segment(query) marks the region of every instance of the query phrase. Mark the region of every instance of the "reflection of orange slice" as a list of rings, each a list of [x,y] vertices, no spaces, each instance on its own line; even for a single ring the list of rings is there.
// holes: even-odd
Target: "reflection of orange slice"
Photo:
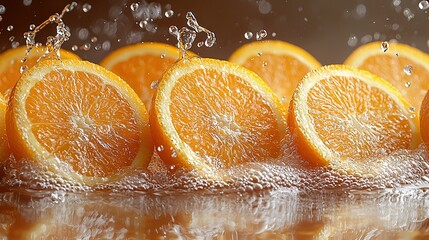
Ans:
[[[253,161],[279,160],[282,156],[287,133],[286,118],[286,110],[280,101],[262,80],[254,73],[240,66],[224,61],[211,59],[191,58],[177,63],[164,75],[154,99],[151,115],[151,132],[159,154],[168,166],[182,165],[186,168],[197,170],[202,176],[219,178],[217,170],[229,167],[233,165]]]
[[[342,164],[346,165],[350,162],[364,162],[368,159],[381,155],[385,155],[400,149],[416,148],[420,142],[418,119],[414,114],[409,111],[410,105],[395,88],[382,79],[368,72],[341,65],[333,65],[324,67],[310,72],[299,84],[292,99],[288,121],[298,150],[301,156],[314,166],[335,165]]]
[[[382,42],[373,42],[362,46],[354,51],[345,61],[346,64],[369,71],[388,81],[400,91],[404,97],[416,110],[416,114],[419,112],[421,103],[429,87],[429,55],[428,55],[417,49],[407,45],[398,43],[390,43],[387,51],[385,53],[381,48]]]
[[[295,89],[298,83],[304,76],[308,72],[313,69],[321,66],[319,62],[310,54],[303,49],[288,43],[280,41],[267,40],[254,42],[244,45],[235,51],[230,57],[230,61],[241,65],[257,73],[277,95],[287,107]]]
[[[152,98],[158,83],[161,79],[163,74],[177,61],[181,53],[178,48],[170,45],[161,43],[150,42],[148,43],[141,43],[123,47],[109,54],[100,64],[102,66],[110,70],[119,76],[133,88],[142,100],[147,108],[149,110]]]
[[[17,48],[8,50],[0,55],[0,93],[4,94],[8,89],[12,88],[21,76],[20,69],[22,64],[21,61],[25,55],[26,49],[25,45]],[[25,64],[29,69],[36,64],[40,57],[42,57],[46,52],[46,48],[42,47],[34,48],[30,51],[30,54]],[[69,52],[65,50],[61,49],[60,54],[62,59],[68,59],[72,58],[79,59],[79,57],[73,53]]]
[[[146,167],[151,157],[152,147],[149,131],[147,114],[144,105],[132,89],[116,75],[97,65],[84,61],[70,59],[66,60],[44,60],[23,74],[11,94],[11,99],[6,114],[7,133],[13,153],[18,159],[25,158],[47,165],[50,170],[58,171],[65,176],[70,177],[76,181],[90,183],[103,180],[108,180],[119,171],[133,166],[138,167]]]

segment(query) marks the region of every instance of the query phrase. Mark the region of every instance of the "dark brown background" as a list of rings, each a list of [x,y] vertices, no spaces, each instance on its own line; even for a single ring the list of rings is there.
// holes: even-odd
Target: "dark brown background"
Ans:
[[[249,31],[256,32],[264,28],[268,33],[267,39],[279,39],[293,43],[307,50],[324,64],[342,62],[351,51],[364,42],[376,38],[383,40],[394,39],[417,47],[428,53],[429,24],[428,13],[418,7],[419,0],[346,0],[305,0],[223,0],[213,1],[192,0],[146,1],[146,5],[152,2],[159,3],[164,13],[170,3],[175,15],[170,18],[155,19],[152,23],[158,27],[155,33],[139,28],[131,13],[130,4],[138,1],[116,0],[98,1],[94,0],[78,1],[78,7],[72,12],[65,15],[64,20],[71,30],[73,36],[63,47],[69,50],[75,45],[79,46],[91,42],[91,49],[87,51],[80,49],[75,52],[83,58],[96,62],[100,61],[109,51],[130,43],[144,41],[157,41],[175,44],[174,38],[168,33],[168,27],[174,24],[180,27],[185,25],[185,14],[189,11],[193,12],[201,25],[215,32],[218,40],[213,48],[198,48],[195,44],[192,50],[205,57],[227,58],[238,46],[251,41],[244,38],[244,32]],[[24,42],[22,35],[28,30],[30,24],[39,24],[53,13],[60,12],[69,1],[55,0],[32,0],[30,6],[25,6],[26,0],[2,0],[0,4],[7,8],[0,22],[0,52],[12,47],[11,36],[15,37],[14,41]],[[97,26],[102,27],[107,24],[117,25],[116,34],[107,34],[93,29]],[[53,34],[55,28],[51,27],[36,37],[40,42],[44,42],[47,34]],[[80,39],[78,33],[81,28],[88,28],[89,35],[87,39]],[[95,50],[96,46],[101,44],[108,40],[111,46],[109,50]],[[259,7],[271,5],[271,11],[265,14],[260,12]],[[89,12],[82,11],[83,3],[88,3],[92,6]],[[409,21],[405,13],[407,8],[415,15]],[[357,45],[350,44],[349,39],[356,35]],[[13,31],[6,31],[8,25],[14,25]],[[90,39],[97,36],[97,41],[92,44]],[[271,36],[274,31],[276,36]]]

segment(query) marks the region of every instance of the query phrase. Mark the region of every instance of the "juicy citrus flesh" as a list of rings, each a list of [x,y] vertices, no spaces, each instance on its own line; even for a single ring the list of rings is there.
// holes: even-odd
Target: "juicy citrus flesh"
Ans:
[[[237,63],[253,71],[260,76],[284,103],[287,107],[298,83],[310,70],[321,66],[321,64],[312,56],[304,50],[294,45],[281,41],[268,40],[255,42],[245,45],[234,52],[231,56],[230,61]]]
[[[427,147],[429,147],[429,90],[422,103],[422,105],[420,115],[420,121],[421,135],[423,140]]]
[[[10,153],[10,149],[9,149],[7,137],[6,133],[5,112],[6,114],[6,101],[2,94],[0,94],[0,165],[7,159]]]
[[[404,44],[395,43],[391,43],[388,50],[384,53],[380,47],[382,42],[373,42],[359,48],[346,59],[345,64],[347,64],[370,72],[379,76],[389,82],[398,89],[405,98],[416,110],[416,115],[420,109],[421,103],[429,87],[429,63],[429,56],[419,50]]]
[[[0,93],[5,94],[7,90],[12,88],[16,83],[21,76],[22,75],[20,70],[22,65],[21,60],[25,57],[26,47],[22,46],[15,49],[11,49],[5,52],[0,55]],[[39,60],[43,60],[42,56],[46,53],[46,48],[42,47],[36,47],[31,50],[29,55],[25,63],[26,68],[30,68],[36,64]],[[68,59],[72,58],[79,59],[79,57],[72,53],[62,49],[60,51],[61,58]],[[49,54],[46,58],[52,57]]]
[[[295,143],[300,154],[313,166],[323,166],[338,162],[351,160],[359,162],[363,162],[373,157],[386,155],[400,149],[409,149],[417,147],[420,142],[418,131],[418,118],[409,111],[410,104],[406,102],[398,91],[384,80],[368,72],[341,65],[332,65],[315,70],[309,73],[299,85],[292,100],[289,114],[289,125],[295,137]]]
[[[149,110],[157,84],[161,79],[164,73],[178,60],[181,53],[178,48],[167,44],[151,42],[147,43],[142,43],[121,48],[113,52],[102,61],[100,65],[105,67],[119,76],[129,84],[139,96],[142,100],[147,108]]]
[[[161,158],[169,165],[181,165],[191,169],[203,170],[205,174],[246,162],[255,161],[277,160],[281,158],[287,133],[286,118],[286,110],[278,99],[258,76],[244,68],[234,64],[224,61],[209,59],[193,58],[181,61],[168,71],[162,80],[155,98],[151,116],[151,129],[156,147],[163,146],[164,150],[159,151]]]
[[[152,147],[148,125],[148,117],[144,106],[138,97],[129,86],[114,74],[94,64],[78,60],[47,60],[38,64],[23,75],[11,95],[11,99],[7,112],[8,136],[11,141],[12,150],[17,157],[31,159],[37,161],[45,161],[54,158],[63,163],[67,163],[75,173],[82,176],[95,177],[108,177],[122,169],[132,166],[139,167],[146,167],[150,159]]]

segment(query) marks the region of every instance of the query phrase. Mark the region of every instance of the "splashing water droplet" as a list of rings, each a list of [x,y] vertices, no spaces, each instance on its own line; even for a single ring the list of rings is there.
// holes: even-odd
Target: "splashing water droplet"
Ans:
[[[409,65],[406,65],[403,70],[404,71],[406,75],[411,76],[413,71],[413,66]]]
[[[161,54],[160,57],[162,59],[164,59],[166,56],[166,54]]]
[[[411,106],[411,108],[410,106],[408,110],[412,113],[414,113],[416,110],[417,109],[413,106]]]
[[[249,40],[253,37],[253,33],[249,31],[244,33],[244,37],[248,40]]]
[[[86,3],[84,4],[83,4],[82,8],[83,12],[87,13],[88,12],[91,10],[92,6],[90,4]]]
[[[264,61],[262,66],[265,67],[268,65],[268,62],[265,61],[265,63]]]
[[[174,15],[174,11],[172,10],[167,10],[165,13],[165,17],[170,18]]]
[[[22,65],[20,68],[20,73],[23,74],[24,72],[28,70],[28,66],[26,65]]]
[[[162,152],[164,150],[164,146],[163,145],[159,145],[156,149],[158,152]]]
[[[140,28],[144,29],[146,26],[148,22],[146,21],[148,20],[141,20],[141,22],[140,20],[138,24]]]
[[[98,41],[98,38],[96,37],[92,37],[91,40],[92,43],[94,43]]]
[[[405,83],[405,87],[408,88],[411,86],[411,82],[408,81]]]
[[[63,11],[63,13],[65,12],[69,12],[73,10],[78,6],[77,2],[72,2],[71,4],[67,5]],[[63,15],[62,13],[61,16]]]
[[[71,49],[73,50],[71,51],[77,51],[78,50],[78,46],[77,45],[73,45]]]
[[[83,50],[86,51],[90,50],[91,46],[91,44],[90,43],[86,43],[79,48]]]
[[[29,27],[30,30],[34,30],[36,26],[34,25],[36,24],[31,24]]]
[[[260,31],[256,33],[256,40],[261,40],[265,38],[266,36],[267,38],[267,34],[266,30],[260,30]]]
[[[381,49],[384,53],[385,52],[389,49],[389,43],[387,41],[383,41],[381,44]]]
[[[429,2],[426,0],[422,0],[424,1],[420,1],[418,5],[421,10],[425,10],[429,8]]]
[[[30,6],[32,4],[32,0],[23,0],[23,5],[26,6]]]
[[[13,30],[14,29],[13,25],[9,25],[6,29],[8,30],[6,31],[10,31],[9,32]]]
[[[172,151],[171,156],[172,158],[176,158],[178,155],[176,150],[175,149],[171,149]]]
[[[136,11],[139,7],[139,3],[133,3],[130,5],[130,9],[133,11]]]
[[[6,11],[6,7],[4,5],[0,5],[0,14],[4,14]]]
[[[159,84],[159,81],[157,80],[155,80],[151,82],[150,87],[152,89],[157,89]]]
[[[10,38],[9,36],[9,41],[12,42],[16,39],[14,38],[16,37],[12,36]]]
[[[259,56],[262,56],[262,52],[258,52],[257,55],[257,56],[261,57]]]
[[[197,45],[197,47],[201,47],[204,46],[204,42],[198,42]]]

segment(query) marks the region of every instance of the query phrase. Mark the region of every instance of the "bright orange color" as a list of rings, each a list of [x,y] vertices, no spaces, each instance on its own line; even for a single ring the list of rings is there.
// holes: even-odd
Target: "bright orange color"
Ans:
[[[165,74],[156,93],[150,115],[151,131],[156,148],[166,165],[176,169],[182,167],[194,170],[203,177],[218,179],[222,177],[219,170],[224,170],[238,164],[255,161],[281,160],[284,155],[285,143],[289,141],[286,120],[286,110],[280,101],[264,82],[254,73],[238,65],[224,61],[194,57],[180,61]]]
[[[422,105],[420,113],[420,121],[421,135],[423,140],[427,147],[429,147],[429,91],[428,91],[422,103]]]
[[[0,93],[5,94],[7,90],[13,87],[21,76],[20,69],[22,65],[21,60],[25,57],[26,47],[22,46],[17,48],[8,50],[0,55]],[[41,47],[37,48],[33,48],[30,52],[30,54],[25,64],[29,68],[35,65],[40,58],[45,54],[47,48]],[[79,59],[79,56],[65,50],[61,49],[60,54],[62,59]],[[49,58],[50,56],[45,57]]]
[[[164,74],[179,58],[181,53],[178,48],[167,44],[151,42],[147,42],[123,47],[109,54],[100,64],[102,66],[110,70],[119,76],[132,87],[143,101],[147,109],[149,109],[152,101],[152,97],[159,82]],[[188,54],[194,55],[192,52]]]
[[[116,75],[95,64],[80,60],[69,59],[65,60],[44,60],[23,74],[11,94],[6,117],[7,133],[12,152],[18,160],[24,158],[46,165],[51,170],[79,182],[90,184],[112,179],[118,172],[132,167],[147,167],[151,156],[153,147],[150,137],[147,112],[142,102],[132,89]]]
[[[314,57],[303,49],[291,44],[281,41],[267,40],[254,42],[244,45],[238,49],[230,56],[229,61],[239,64],[253,71],[259,75],[284,103],[286,107],[288,107],[290,100],[299,81],[312,69],[320,67],[321,65]]]
[[[0,164],[6,160],[9,156],[10,154],[10,150],[8,144],[6,133],[5,115],[6,111],[6,102],[3,95],[1,93],[0,96]]]
[[[400,149],[414,149],[420,144],[418,117],[409,111],[410,105],[394,87],[384,80],[368,72],[343,65],[332,65],[317,69],[309,73],[299,84],[292,99],[289,112],[288,124],[294,137],[295,144],[301,156],[313,166],[334,166],[344,164],[364,162],[368,159],[375,158],[386,155]]]
[[[388,49],[385,53],[381,48],[382,42],[373,42],[362,46],[357,49],[346,59],[344,63],[352,66],[372,72],[372,73],[381,77],[389,82],[398,89],[405,98],[415,109],[416,116],[420,109],[421,103],[429,87],[429,55],[417,49],[407,45],[398,43],[390,43]],[[407,66],[411,66],[411,75],[407,74],[406,71]]]

